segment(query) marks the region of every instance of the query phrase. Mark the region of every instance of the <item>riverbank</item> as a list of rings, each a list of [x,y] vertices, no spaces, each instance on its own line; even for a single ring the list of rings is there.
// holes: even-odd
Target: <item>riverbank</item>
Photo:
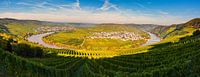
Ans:
[[[38,44],[48,48],[62,49],[65,49],[62,47],[57,47],[59,46],[49,44],[44,42],[42,39],[44,37],[52,34],[56,32],[49,32],[47,33],[40,34],[34,35],[33,35],[27,38],[27,39],[29,42],[38,43]]]
[[[62,49],[66,49],[64,47],[60,47],[55,45],[49,44],[43,41],[43,37],[56,33],[54,32],[49,32],[47,33],[40,34],[34,35],[33,35],[27,38],[28,41],[30,42],[37,43],[45,47],[49,48]],[[144,44],[141,46],[145,46],[153,44],[157,42],[160,42],[161,40],[158,36],[152,33],[148,32],[146,32],[150,35],[150,39]]]

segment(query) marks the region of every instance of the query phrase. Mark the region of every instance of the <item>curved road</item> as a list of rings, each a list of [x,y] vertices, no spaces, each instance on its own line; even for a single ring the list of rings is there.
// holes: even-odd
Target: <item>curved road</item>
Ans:
[[[40,34],[34,35],[33,35],[27,38],[28,41],[32,42],[37,43],[45,47],[59,49],[65,49],[63,47],[59,47],[54,45],[45,43],[42,39],[44,37],[52,34],[56,32],[49,32],[47,33]],[[148,41],[148,42],[142,45],[143,46],[151,45],[152,44],[160,41],[161,39],[157,36],[156,35],[149,32],[147,32],[150,36],[151,37]]]

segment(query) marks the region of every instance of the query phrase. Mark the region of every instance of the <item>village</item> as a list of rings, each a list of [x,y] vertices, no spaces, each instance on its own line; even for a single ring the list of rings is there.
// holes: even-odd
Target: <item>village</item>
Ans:
[[[146,39],[143,37],[142,37],[139,35],[133,32],[95,32],[91,34],[95,35],[93,36],[86,37],[88,38],[95,39],[100,38],[105,39],[103,38],[114,39],[120,39],[124,41],[128,41],[129,40],[133,41],[142,39]]]
[[[70,26],[53,26],[51,27],[47,26],[45,27],[41,27],[37,29],[37,31],[42,32],[50,32],[63,31],[70,31],[76,29],[74,27]]]

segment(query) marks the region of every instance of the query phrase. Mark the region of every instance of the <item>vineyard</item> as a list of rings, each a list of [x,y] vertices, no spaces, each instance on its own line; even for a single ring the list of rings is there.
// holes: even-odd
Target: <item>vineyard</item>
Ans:
[[[200,73],[200,66],[199,68],[200,60],[199,61],[200,53],[200,48],[199,50],[200,44],[200,36],[199,31],[197,31],[191,36],[185,37],[180,40],[179,42],[171,43],[167,43],[159,44],[155,45],[151,48],[145,53],[141,53],[133,55],[127,55],[110,58],[94,59],[83,58],[73,57],[64,57],[52,56],[41,58],[28,58],[30,59],[20,57],[12,54],[3,50],[0,50],[0,59],[2,60],[0,64],[1,72],[6,73],[6,75],[4,74],[1,76],[12,75],[10,76],[29,77],[113,77],[117,76],[122,77],[173,77],[196,77],[200,76],[199,71]],[[75,53],[71,50],[71,54],[81,54],[79,53]]]
[[[126,49],[131,48],[138,47],[142,44],[143,44],[149,39],[149,35],[145,32],[135,27],[130,27],[126,25],[114,24],[100,24],[102,25],[97,25],[93,27],[83,28],[77,28],[76,30],[68,32],[64,31],[58,32],[54,34],[44,37],[43,40],[47,43],[52,44],[63,47],[70,48],[74,49],[83,50],[83,49],[93,51],[91,50],[98,51],[107,51],[112,50],[112,51],[120,49]],[[129,40],[122,40],[126,38],[129,38]],[[100,35],[98,35],[98,33],[103,33]],[[94,37],[99,37],[97,38],[92,38]],[[136,40],[131,40],[131,39],[135,39]],[[96,33],[97,35],[94,34]],[[105,36],[100,36],[103,35]],[[105,38],[102,38],[103,37]],[[117,38],[119,39],[116,39]]]
[[[4,23],[4,25],[0,25],[0,44],[0,77],[199,77],[200,75],[200,48],[200,31],[197,24],[199,20],[195,20],[195,26],[190,26],[194,23],[189,22],[181,26],[179,25],[174,25],[167,27],[158,27],[153,30],[159,36],[163,38],[161,42],[147,46],[140,46],[145,40],[135,41],[134,44],[138,43],[139,47],[123,47],[122,43],[130,41],[109,40],[105,39],[99,41],[110,42],[115,43],[115,49],[103,49],[94,47],[100,39],[95,39],[90,42],[81,43],[85,40],[81,39],[86,36],[91,35],[90,32],[94,32],[98,33],[100,32],[108,34],[113,32],[120,31],[126,31],[130,32],[133,31],[143,37],[148,38],[150,37],[145,32],[134,27],[126,26],[123,25],[109,24],[110,26],[106,24],[96,25],[99,27],[81,28],[77,28],[73,31],[60,31],[55,34],[50,36],[44,37],[44,41],[51,43],[58,43],[58,46],[62,44],[73,46],[80,48],[85,46],[85,49],[78,50],[72,49],[57,49],[45,47],[36,43],[28,42],[24,36],[28,33],[39,33],[32,30],[28,30],[32,28],[37,29],[39,26],[45,23],[34,21],[25,21],[21,21],[7,20],[7,28]],[[114,44],[102,43],[101,45],[100,42],[98,46],[103,45],[107,47],[114,46]],[[55,24],[51,23],[48,23],[50,24],[45,24],[51,26]],[[91,48],[87,47],[90,43]],[[26,25],[29,23],[30,27]],[[49,40],[53,41],[55,42],[50,42]],[[20,30],[25,29],[27,30]]]

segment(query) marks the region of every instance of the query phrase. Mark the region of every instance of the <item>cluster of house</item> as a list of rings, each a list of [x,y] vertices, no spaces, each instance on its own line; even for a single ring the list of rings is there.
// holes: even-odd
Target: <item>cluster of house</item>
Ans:
[[[86,37],[89,38],[94,39],[99,38],[103,38],[116,39],[120,39],[124,41],[128,41],[129,40],[133,41],[136,40],[144,39],[146,38],[142,37],[139,35],[133,32],[95,32],[94,31],[93,36]]]
[[[50,32],[63,31],[70,31],[76,29],[74,27],[68,26],[55,26],[49,27],[51,26],[47,26],[45,27],[41,27],[37,29],[37,31],[44,32]]]

